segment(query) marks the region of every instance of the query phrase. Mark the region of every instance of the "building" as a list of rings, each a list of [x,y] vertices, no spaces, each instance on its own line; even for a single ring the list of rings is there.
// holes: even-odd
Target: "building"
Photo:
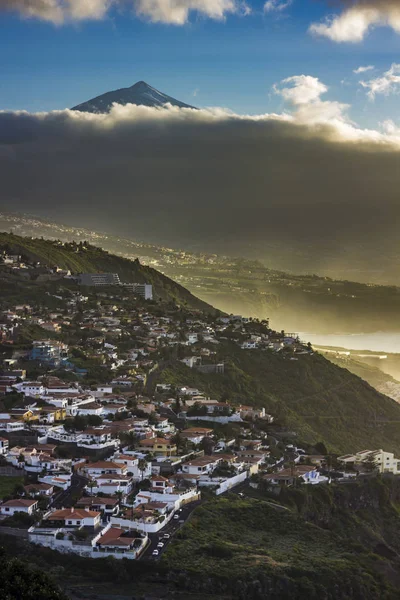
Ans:
[[[29,360],[35,360],[41,362],[47,363],[53,366],[57,366],[66,361],[68,354],[68,346],[58,341],[46,340],[34,341],[32,349],[29,355]]]
[[[132,284],[125,284],[125,288],[126,287],[130,290],[136,295],[146,300],[152,300],[153,298],[153,286],[149,284],[134,283]]]
[[[294,484],[297,479],[301,480],[305,483],[310,484],[317,484],[328,479],[324,477],[321,477],[315,466],[305,465],[297,465],[292,468],[287,468],[275,473],[270,474],[263,476],[263,481],[271,485],[284,485],[289,486]]]
[[[110,286],[121,285],[120,279],[117,273],[82,273],[79,277],[79,281],[80,285],[92,287],[93,286],[97,287],[106,286]]]
[[[76,504],[76,508],[81,509],[87,509],[95,511],[100,512],[106,517],[117,516],[119,512],[119,499],[110,497],[100,497],[90,496],[88,497],[83,497],[78,500]]]
[[[0,438],[0,455],[5,455],[8,453],[9,449],[9,443],[8,439],[1,437]]]
[[[51,497],[54,492],[54,486],[44,483],[36,483],[32,484],[24,485],[25,494],[30,497],[43,496]]]
[[[213,457],[202,457],[194,459],[182,465],[182,469],[183,473],[191,475],[207,474],[211,473],[222,460],[223,459],[217,456]]]
[[[140,538],[136,532],[125,530],[121,528],[112,526],[97,540],[93,549],[94,552],[98,552],[99,556],[110,555],[119,558],[137,558],[139,551],[142,551],[146,544],[148,538]]]
[[[199,364],[194,366],[194,368],[198,371],[202,373],[209,374],[223,374],[224,372],[225,364],[223,363],[218,363],[216,364]]]
[[[212,429],[198,427],[189,428],[181,431],[179,435],[184,438],[195,444],[200,444],[204,437],[210,437],[213,433]]]
[[[16,513],[25,513],[31,516],[38,507],[38,503],[37,500],[23,499],[13,499],[7,501],[0,505],[0,515],[12,516]]]
[[[356,467],[362,467],[368,465],[375,465],[375,468],[381,473],[387,473],[400,474],[400,459],[395,458],[393,453],[387,452],[381,449],[378,450],[364,450],[352,455],[346,455],[338,457],[338,461],[344,466]]]
[[[266,416],[266,411],[264,407],[258,408],[257,408],[250,406],[246,406],[242,405],[240,408],[240,415],[242,419],[251,419],[249,420],[264,419]],[[268,417],[271,415],[267,415]]]
[[[74,528],[88,527],[95,528],[99,527],[101,523],[101,513],[97,511],[91,511],[88,507],[83,509],[77,509],[73,507],[71,508],[51,511],[45,515],[44,520],[47,526],[52,526]]]
[[[152,438],[148,439],[144,439],[139,441],[139,446],[143,451],[152,452],[156,456],[175,456],[177,453],[177,446],[172,442],[164,438]]]

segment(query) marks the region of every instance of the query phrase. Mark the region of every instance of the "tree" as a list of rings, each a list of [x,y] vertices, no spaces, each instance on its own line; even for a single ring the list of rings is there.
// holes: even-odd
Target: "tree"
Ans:
[[[327,448],[323,442],[319,442],[315,444],[315,450],[317,454],[324,455],[324,456],[328,454]]]
[[[373,455],[368,455],[366,459],[362,463],[364,467],[366,472],[371,473],[377,470],[378,468],[375,458]]]
[[[138,470],[140,471],[141,475],[141,481],[143,481],[144,473],[146,471],[148,463],[146,459],[145,458],[141,458],[138,462]]]
[[[93,488],[97,486],[97,482],[94,480],[90,480],[87,485],[88,489],[89,488],[90,494],[91,496],[93,492]]]
[[[67,600],[67,598],[46,573],[28,565],[26,561],[8,557],[4,549],[0,549],[0,561],[1,565],[0,574],[0,581],[1,597],[7,600],[17,599],[22,600]]]
[[[201,441],[199,445],[206,455],[211,455],[215,444],[212,438],[205,436]]]

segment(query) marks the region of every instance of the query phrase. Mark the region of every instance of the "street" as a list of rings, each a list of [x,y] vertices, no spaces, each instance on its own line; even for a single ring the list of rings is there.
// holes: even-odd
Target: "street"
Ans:
[[[201,500],[182,506],[181,512],[177,512],[179,519],[172,518],[170,522],[162,529],[157,533],[149,534],[150,543],[139,559],[149,560],[151,559],[158,560],[175,534],[186,522],[194,510],[196,508],[201,504]],[[159,555],[153,558],[152,553],[155,549],[159,549]],[[164,548],[157,548],[158,541],[162,541],[164,544]],[[168,534],[172,537],[166,540],[162,539],[164,534]]]
[[[50,506],[57,509],[66,508],[70,508],[75,504],[76,498],[80,496],[84,487],[85,487],[88,482],[87,478],[84,477],[75,473],[71,477],[71,485],[67,489],[60,492],[55,496]]]

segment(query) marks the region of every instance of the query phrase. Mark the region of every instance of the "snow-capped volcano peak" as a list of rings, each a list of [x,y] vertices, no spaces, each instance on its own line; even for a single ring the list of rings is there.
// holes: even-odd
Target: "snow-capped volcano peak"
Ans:
[[[108,92],[76,106],[71,110],[77,110],[82,112],[101,113],[109,112],[114,103],[125,105],[131,103],[133,104],[154,107],[165,105],[166,103],[183,108],[195,108],[161,92],[149,85],[143,81],[139,81],[130,87]]]

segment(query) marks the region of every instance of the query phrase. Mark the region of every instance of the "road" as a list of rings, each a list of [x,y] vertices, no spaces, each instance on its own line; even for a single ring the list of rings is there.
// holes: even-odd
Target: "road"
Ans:
[[[171,541],[176,532],[186,523],[196,507],[200,505],[202,501],[200,500],[184,506],[179,514],[179,519],[172,518],[170,522],[159,532],[154,534],[149,534],[149,539],[150,543],[140,558],[146,560],[152,559],[154,560],[158,560],[170,541]],[[157,545],[159,541],[163,542],[165,546],[161,549],[157,549]],[[159,557],[153,557],[152,553],[155,549],[159,550]],[[168,534],[171,536],[169,540],[162,539],[164,534]]]
[[[83,490],[87,483],[88,479],[78,474],[74,473],[71,479],[71,485],[67,489],[60,492],[55,496],[51,504],[51,508],[61,509],[62,508],[70,508],[75,504],[77,496],[82,494]]]

